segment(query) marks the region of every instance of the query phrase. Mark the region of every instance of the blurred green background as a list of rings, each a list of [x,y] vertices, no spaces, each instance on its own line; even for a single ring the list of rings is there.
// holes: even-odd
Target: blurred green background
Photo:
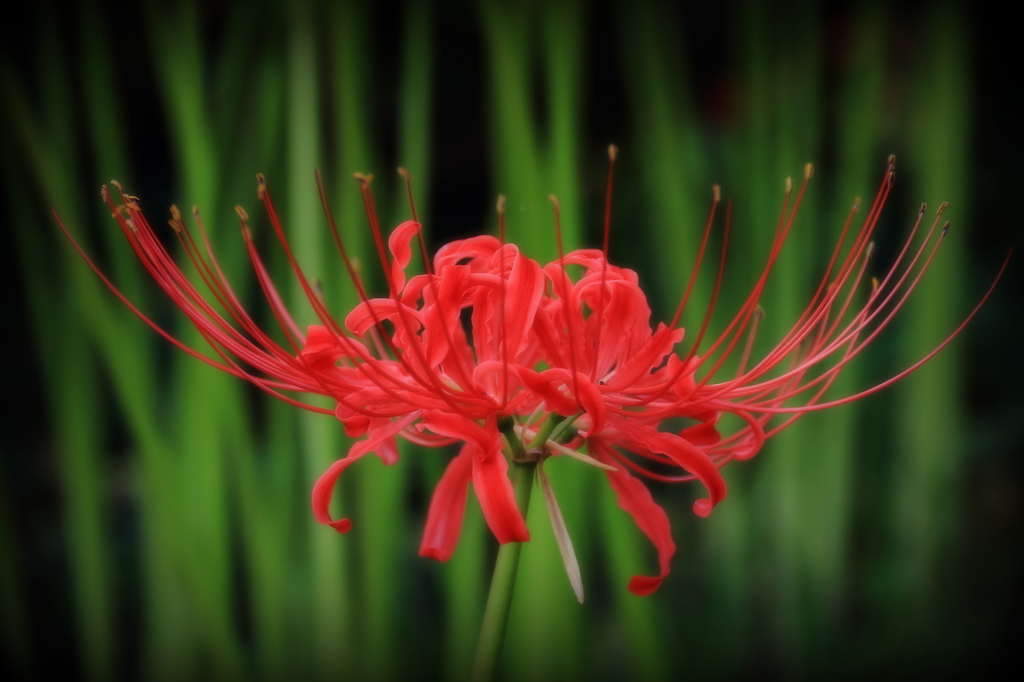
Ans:
[[[1008,248],[1020,244],[1020,97],[1013,63],[1014,27],[978,3],[704,3],[689,9],[651,2],[234,2],[52,3],[42,0],[5,16],[0,53],[2,299],[6,356],[0,439],[0,673],[28,679],[60,673],[87,680],[463,679],[468,671],[496,546],[472,501],[458,552],[446,565],[415,556],[427,502],[451,452],[407,450],[390,470],[371,457],[345,476],[338,498],[356,527],[344,537],[315,524],[308,503],[312,482],[349,444],[337,422],[282,405],[170,348],[107,292],[60,236],[48,209],[55,208],[129,298],[193,345],[202,341],[146,278],[97,195],[102,182],[121,180],[159,226],[170,203],[200,205],[220,260],[241,297],[258,302],[232,207],[247,206],[262,250],[302,324],[312,319],[256,202],[255,172],[265,172],[300,260],[337,312],[354,303],[320,211],[312,169],[323,168],[347,242],[365,255],[368,237],[353,171],[373,173],[381,213],[391,225],[408,216],[395,167],[410,168],[430,244],[494,229],[494,196],[509,196],[509,236],[542,262],[555,254],[548,193],[558,194],[570,245],[599,245],[608,142],[619,146],[612,242],[613,260],[638,270],[660,320],[670,316],[690,273],[714,182],[734,201],[735,227],[714,334],[750,289],[768,253],[785,179],[815,161],[817,176],[762,304],[768,312],[754,352],[764,352],[787,331],[811,293],[854,197],[873,197],[890,152],[898,156],[895,191],[879,228],[875,275],[893,258],[921,203],[950,202],[951,235],[905,313],[839,381],[834,394],[857,391],[902,369],[945,338],[980,297]],[[652,486],[671,516],[678,552],[662,590],[642,600],[624,589],[630,575],[654,569],[654,554],[598,473],[552,460],[549,469],[579,555],[589,600],[576,605],[540,504],[533,507],[502,667],[507,680],[849,677],[978,671],[1009,657],[1020,642],[1024,520],[1020,266],[1014,261],[993,299],[959,340],[909,380],[866,401],[803,419],[751,461],[726,467],[730,496],[707,521],[689,513],[695,486]],[[715,271],[706,265],[684,322],[699,327]]]

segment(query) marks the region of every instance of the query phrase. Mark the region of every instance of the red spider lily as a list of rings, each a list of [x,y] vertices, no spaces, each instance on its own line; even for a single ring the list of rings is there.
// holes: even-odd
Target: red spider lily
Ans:
[[[667,516],[644,485],[627,471],[661,482],[701,481],[710,495],[695,502],[692,509],[704,518],[727,493],[719,468],[731,460],[746,460],[756,455],[767,440],[807,413],[846,403],[876,392],[916,369],[951,342],[990,296],[991,288],[961,325],[927,356],[890,379],[858,393],[824,403],[819,401],[843,368],[865,348],[897,314],[931,262],[949,227],[938,228],[945,203],[911,256],[911,248],[926,211],[923,204],[907,241],[881,282],[873,278],[862,304],[854,305],[874,246],[870,239],[892,186],[894,158],[890,159],[882,185],[844,257],[839,259],[861,202],[855,202],[819,286],[796,324],[758,364],[746,369],[761,311],[757,303],[794,221],[813,169],[809,165],[794,199],[789,180],[782,213],[767,262],[755,286],[721,336],[701,356],[697,355],[717,300],[727,253],[732,206],[727,207],[721,259],[710,304],[695,342],[682,358],[673,351],[684,335],[677,326],[691,292],[720,200],[717,187],[694,270],[672,322],[650,329],[651,312],[635,272],[610,265],[607,258],[612,167],[609,171],[604,250],[580,250],[563,256],[559,237],[559,261],[545,267],[551,290],[536,314],[535,332],[547,370],[521,374],[554,414],[574,417],[591,455],[607,466],[606,474],[619,502],[658,549],[660,575],[633,577],[628,588],[638,596],[653,593],[665,577],[675,550]],[[746,332],[746,341],[734,378],[713,381]],[[716,426],[724,413],[737,416],[742,426],[724,438]],[[677,433],[665,430],[666,420],[681,418],[695,422]],[[568,265],[583,266],[583,275],[573,282],[567,271]],[[663,470],[682,469],[682,474],[666,475]],[[557,452],[566,452],[565,446],[550,445]]]
[[[884,383],[836,401],[818,402],[840,372],[893,318],[928,267],[946,231],[937,228],[942,209],[912,256],[910,248],[925,212],[923,207],[904,248],[881,282],[874,281],[863,303],[855,305],[872,249],[870,238],[892,185],[892,162],[864,221],[841,258],[858,206],[854,205],[817,292],[794,327],[761,361],[746,369],[760,314],[758,300],[792,226],[810,175],[810,166],[790,208],[791,185],[764,272],[722,335],[698,357],[722,280],[730,223],[727,208],[722,253],[712,301],[694,344],[682,358],[673,351],[685,334],[678,326],[705,250],[719,201],[717,188],[695,268],[673,321],[650,329],[651,312],[635,272],[608,264],[612,164],[609,168],[604,248],[563,254],[556,206],[559,260],[543,267],[504,242],[503,202],[499,199],[500,237],[481,236],[449,243],[428,260],[416,216],[394,229],[385,248],[367,178],[358,176],[389,296],[370,299],[340,239],[320,183],[324,208],[336,246],[362,301],[339,323],[296,263],[262,176],[258,193],[292,268],[320,323],[301,331],[285,307],[250,238],[245,211],[238,209],[248,254],[287,348],[259,328],[234,294],[214,256],[197,211],[200,247],[173,206],[171,227],[216,304],[209,302],[175,263],[140,210],[137,199],[119,189],[120,205],[104,189],[103,197],[144,267],[202,334],[220,359],[209,358],[181,343],[132,306],[74,244],[105,283],[146,323],[183,350],[292,404],[338,417],[350,437],[362,438],[315,483],[311,499],[316,520],[346,533],[351,521],[331,518],[328,508],[337,479],[347,467],[373,451],[388,465],[398,460],[397,436],[428,447],[464,443],[437,485],[429,509],[419,554],[445,561],[452,555],[459,537],[471,482],[491,531],[501,543],[526,541],[530,536],[514,498],[505,455],[538,462],[538,477],[573,587],[582,602],[582,589],[567,530],[542,466],[546,457],[566,455],[605,470],[620,505],[655,544],[659,557],[659,576],[634,576],[628,587],[635,594],[650,595],[667,575],[674,549],[668,517],[634,473],[658,481],[700,480],[709,494],[693,504],[696,514],[706,517],[727,492],[718,468],[731,460],[753,457],[767,439],[810,411],[844,403],[874,392],[912,371],[945,346],[963,325],[920,362]],[[746,334],[746,343],[733,378],[715,383],[714,378]],[[334,411],[311,405],[291,394],[327,395],[337,403]],[[426,273],[406,278],[416,237]],[[723,438],[717,424],[724,413],[737,416],[742,426]],[[664,430],[667,419],[695,422],[677,433]],[[465,310],[471,309],[469,334],[460,323]],[[584,275],[574,280],[566,267],[581,267]]]
[[[321,323],[301,332],[286,309],[251,240],[245,210],[237,208],[247,249],[260,285],[290,349],[284,348],[257,326],[229,285],[211,249],[198,210],[194,212],[204,249],[200,248],[174,206],[170,224],[189,258],[218,305],[211,304],[180,269],[142,213],[136,197],[127,194],[115,183],[122,203],[116,204],[105,187],[102,195],[143,266],[212,346],[220,360],[206,357],[171,336],[133,306],[74,243],[81,255],[120,299],[157,332],[193,356],[299,407],[337,416],[350,437],[366,436],[318,480],[311,495],[316,519],[344,533],[352,527],[348,519],[333,520],[327,510],[336,480],[349,465],[373,451],[388,465],[397,461],[396,435],[421,445],[438,446],[464,441],[460,455],[449,465],[430,509],[420,554],[446,560],[454,551],[465,507],[467,482],[472,481],[490,529],[501,543],[529,540],[529,533],[513,497],[497,419],[537,409],[536,401],[508,369],[514,362],[534,366],[539,360],[530,332],[545,280],[539,265],[493,237],[483,236],[451,243],[440,249],[426,273],[406,280],[405,269],[411,259],[410,240],[419,236],[420,224],[414,220],[400,224],[389,237],[389,258],[381,238],[367,178],[360,177],[366,207],[390,293],[388,298],[369,299],[342,244],[325,199],[324,207],[340,253],[363,301],[340,324],[332,317],[295,260],[262,176],[258,192],[297,278]],[[338,407],[330,411],[304,402],[288,393],[317,393],[334,399]],[[472,306],[472,345],[460,325],[460,312]],[[394,333],[387,333],[384,322],[393,325]]]

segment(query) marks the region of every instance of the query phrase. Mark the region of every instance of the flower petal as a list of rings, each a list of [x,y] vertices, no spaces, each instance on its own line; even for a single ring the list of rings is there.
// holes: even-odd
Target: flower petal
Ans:
[[[512,484],[507,474],[508,464],[506,459],[497,448],[488,452],[479,450],[474,457],[472,474],[474,489],[480,502],[485,519],[492,532],[501,544],[529,541],[530,537],[525,521],[516,504]]]
[[[670,571],[670,561],[675,552],[675,545],[672,539],[669,520],[665,510],[655,503],[650,492],[643,483],[628,473],[623,466],[613,471],[606,471],[609,482],[616,495],[620,508],[630,514],[639,528],[654,544],[658,554],[660,572],[659,576],[648,576],[638,575],[631,578],[628,587],[631,593],[641,596],[647,596],[655,591]],[[590,439],[588,444],[596,459],[610,465],[615,465],[614,459],[606,449],[612,447],[606,444],[600,439]]]
[[[527,541],[529,536],[525,521],[516,504],[510,479],[507,474],[508,464],[501,450],[501,439],[498,433],[495,420],[491,417],[484,427],[466,418],[437,410],[431,410],[424,414],[423,425],[437,434],[459,438],[475,446],[472,477],[475,492],[480,502],[487,524],[500,543]]]
[[[420,417],[421,413],[416,411],[400,419],[383,424],[384,420],[370,420],[377,423],[371,425],[367,439],[356,443],[350,448],[348,456],[333,463],[314,485],[312,493],[312,505],[315,518],[322,524],[331,526],[343,534],[351,529],[352,525],[348,518],[333,520],[328,511],[337,479],[346,468],[368,453],[376,451],[387,464],[394,463],[387,461],[394,446],[394,438],[397,433]],[[393,455],[397,460],[397,449]]]
[[[433,493],[419,550],[420,556],[433,558],[440,561],[447,561],[452,555],[456,547],[461,532],[467,500],[468,486],[472,476],[473,456],[477,449],[474,445],[466,443],[457,456],[451,460]]]
[[[310,370],[314,372],[326,370],[333,367],[338,358],[345,354],[338,345],[334,334],[321,325],[311,325],[307,327],[306,341],[299,355],[302,360]]]
[[[411,259],[411,253],[410,242],[412,238],[420,229],[420,223],[409,220],[400,224],[394,229],[389,237],[389,248],[394,257],[392,264],[392,284],[396,292],[401,292],[405,284],[405,270]]]
[[[330,467],[315,483],[312,493],[312,506],[315,517],[319,523],[330,526],[340,533],[348,532],[353,525],[347,517],[337,520],[332,519],[329,512],[329,507],[337,479],[346,468],[360,459],[366,453],[359,453],[336,461]]]
[[[639,426],[622,419],[616,419],[614,425],[626,438],[621,442],[628,447],[666,455],[682,468],[696,476],[708,490],[710,497],[694,501],[693,510],[698,516],[705,517],[709,515],[713,507],[726,496],[727,490],[725,482],[715,464],[706,453],[676,434],[660,432],[649,426]]]

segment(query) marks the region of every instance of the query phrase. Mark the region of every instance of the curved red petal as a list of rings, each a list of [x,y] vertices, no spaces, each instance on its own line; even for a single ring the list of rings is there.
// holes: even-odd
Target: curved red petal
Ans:
[[[598,439],[590,439],[588,443],[593,456],[600,461],[618,468],[614,471],[606,471],[609,482],[616,495],[619,506],[632,516],[637,526],[651,541],[657,550],[660,572],[658,576],[635,576],[629,581],[628,590],[639,596],[646,596],[656,591],[670,571],[670,562],[675,552],[675,545],[672,539],[670,522],[664,509],[655,503],[650,492],[643,483],[628,473],[606,450],[609,446]]]
[[[508,464],[506,459],[496,447],[488,452],[479,450],[473,458],[472,478],[475,492],[480,503],[486,522],[500,544],[529,541],[530,537],[525,521],[516,504],[512,484],[507,474]]]
[[[336,461],[329,468],[316,482],[312,491],[312,506],[315,518],[319,523],[333,527],[340,533],[344,533],[351,529],[352,525],[349,519],[345,518],[338,520],[332,520],[329,511],[329,507],[337,479],[346,468],[360,459],[366,453],[358,453]]]
[[[468,487],[472,475],[473,455],[477,450],[472,444],[465,444],[461,450],[459,455],[451,460],[433,493],[419,550],[419,556],[434,558],[439,561],[447,561],[452,555],[458,542],[463,522],[467,499]]]
[[[397,292],[401,292],[405,285],[405,270],[411,259],[412,251],[410,245],[410,241],[420,229],[421,225],[417,222],[409,220],[402,223],[394,229],[389,237],[389,248],[393,255],[392,270],[392,284]]]
[[[303,361],[312,372],[323,371],[333,366],[339,357],[345,354],[338,345],[334,334],[321,325],[309,325],[307,329],[305,344],[299,354]]]
[[[633,424],[621,419],[616,419],[614,425],[625,437],[623,444],[630,447],[668,456],[678,465],[694,475],[702,482],[709,492],[709,497],[694,502],[693,509],[698,516],[705,517],[709,515],[713,507],[726,496],[727,487],[716,465],[706,453],[676,434],[660,432],[651,427]]]

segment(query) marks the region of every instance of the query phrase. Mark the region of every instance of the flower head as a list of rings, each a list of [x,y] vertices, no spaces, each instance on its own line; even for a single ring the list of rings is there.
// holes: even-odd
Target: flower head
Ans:
[[[428,259],[417,217],[394,228],[385,246],[373,206],[369,177],[358,176],[388,294],[370,299],[341,241],[320,183],[326,216],[341,257],[361,298],[341,322],[334,318],[295,260],[262,175],[258,179],[258,193],[296,277],[320,322],[301,331],[285,307],[251,239],[244,210],[238,209],[245,245],[263,292],[286,341],[283,347],[253,321],[222,274],[197,210],[198,243],[174,206],[170,225],[216,303],[208,301],[169,255],[133,197],[117,185],[118,203],[104,187],[103,197],[143,266],[210,344],[220,359],[209,358],[179,342],[131,305],[89,260],[102,280],[143,320],[187,353],[292,404],[336,416],[350,437],[360,439],[318,479],[311,495],[316,520],[345,533],[351,521],[331,518],[328,508],[337,479],[347,467],[372,452],[389,465],[398,459],[397,437],[428,447],[462,443],[433,493],[419,554],[445,561],[452,555],[459,537],[470,483],[489,527],[501,544],[530,538],[508,475],[509,460],[537,462],[538,477],[572,583],[582,601],[579,572],[562,516],[542,467],[545,458],[567,456],[604,470],[620,504],[657,547],[659,574],[633,577],[628,588],[638,595],[653,593],[667,574],[675,550],[668,518],[639,477],[668,482],[698,480],[708,492],[692,505],[698,516],[707,516],[727,493],[719,468],[727,462],[752,458],[767,440],[804,414],[861,398],[911,372],[946,345],[977,312],[987,295],[957,330],[924,359],[887,381],[845,398],[819,402],[842,370],[894,318],[934,257],[948,227],[938,228],[944,205],[913,249],[925,215],[924,205],[900,254],[881,280],[864,278],[873,249],[871,237],[893,182],[893,159],[860,229],[852,230],[860,201],[855,203],[816,292],[793,328],[757,363],[749,359],[760,316],[759,298],[792,226],[812,171],[809,165],[796,193],[788,182],[784,208],[764,271],[722,334],[701,350],[723,277],[732,208],[727,205],[720,262],[710,306],[692,345],[683,353],[684,330],[678,324],[689,297],[721,202],[717,186],[696,265],[673,320],[651,327],[651,310],[635,272],[608,263],[608,237],[615,149],[611,147],[603,248],[562,253],[557,199],[555,213],[559,260],[542,266],[504,240],[504,201],[499,199],[500,234],[450,242]],[[304,402],[301,394],[320,394],[335,400],[333,411]],[[416,239],[426,272],[407,276]],[[730,379],[718,375],[737,349],[741,354]],[[726,435],[719,430],[725,415],[734,426]]]

